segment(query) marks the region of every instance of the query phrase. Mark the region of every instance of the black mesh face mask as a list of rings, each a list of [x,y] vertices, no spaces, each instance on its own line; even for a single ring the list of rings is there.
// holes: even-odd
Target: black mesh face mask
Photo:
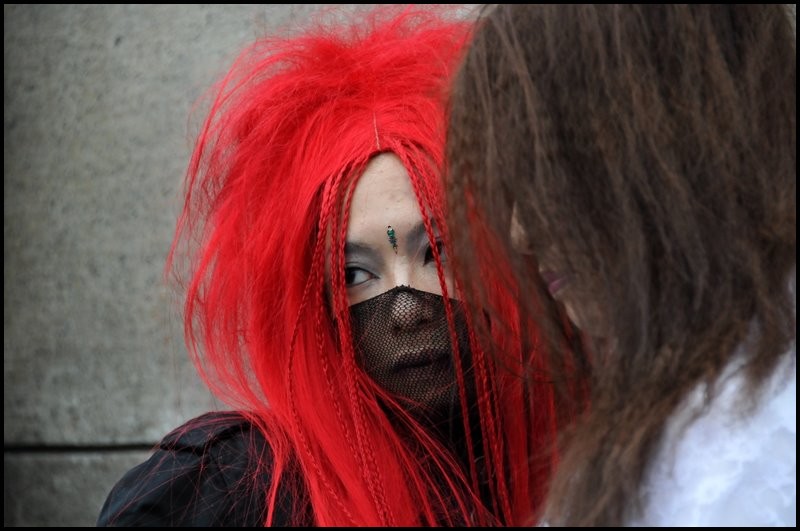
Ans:
[[[458,380],[455,373],[454,351],[448,327],[444,297],[401,285],[368,300],[350,307],[354,346],[360,365],[374,381],[407,407],[409,412],[426,416],[431,420],[451,418],[459,404]],[[472,395],[471,358],[464,312],[460,302],[451,299],[460,356],[468,398]]]

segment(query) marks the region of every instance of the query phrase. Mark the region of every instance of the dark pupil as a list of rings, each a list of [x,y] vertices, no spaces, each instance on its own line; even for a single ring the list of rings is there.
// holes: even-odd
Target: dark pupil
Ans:
[[[433,260],[433,256],[432,247],[430,245],[426,253],[425,262],[429,262]],[[436,242],[435,244],[439,253],[441,259],[442,257],[442,243],[440,242]]]
[[[345,271],[345,281],[346,285],[352,284],[354,282],[355,278],[355,270],[352,268],[346,268]]]

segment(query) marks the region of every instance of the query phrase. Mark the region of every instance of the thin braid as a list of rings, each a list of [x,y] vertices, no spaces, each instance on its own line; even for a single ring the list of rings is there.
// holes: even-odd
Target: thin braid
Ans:
[[[468,410],[468,405],[462,360],[460,354],[459,341],[455,327],[455,317],[449,299],[443,266],[437,245],[432,245],[431,249],[436,265],[444,300],[450,338],[455,351],[454,360],[459,389],[459,398],[463,412]],[[421,183],[414,167],[402,148],[396,150],[406,167],[412,169],[409,174],[429,241],[435,241],[427,206],[432,210],[441,212],[437,205],[426,203],[420,193]],[[488,432],[492,454],[486,454],[484,458],[491,461],[491,470],[502,470],[502,462],[499,436],[493,417],[494,412],[482,409],[480,417],[487,420],[490,425],[485,427]],[[473,489],[479,493],[479,476],[477,470],[474,445],[472,444],[471,429],[468,415],[464,415],[462,419],[466,435],[465,440],[467,445],[468,461]],[[490,481],[494,511],[497,515],[497,498],[502,504],[506,521],[510,521],[511,511],[508,492],[503,481]],[[491,407],[493,401],[489,400],[487,368],[484,363],[475,365],[476,372],[480,373],[484,391],[479,398],[479,407],[484,403]],[[473,328],[468,324],[468,332],[474,341]],[[501,485],[502,492],[498,495],[496,483]],[[480,349],[479,359],[485,360]],[[446,229],[444,227],[439,230],[444,233]],[[442,241],[447,241],[444,235]],[[483,440],[488,440],[484,435]],[[477,341],[471,342],[477,345]]]
[[[355,355],[349,333],[351,329],[349,312],[341,311],[339,317],[344,332],[342,344],[343,352],[343,359],[350,397],[354,412],[354,422],[358,444],[358,456],[362,462],[363,475],[367,483],[377,511],[383,525],[389,525],[394,520],[390,516],[383,489],[379,477],[378,467],[373,454],[371,445],[366,444],[366,428],[367,424],[362,402],[359,397],[356,382],[356,376]],[[341,186],[339,191],[345,194],[343,213],[340,222],[334,226],[334,235],[338,228],[339,235],[333,246],[333,264],[332,279],[334,295],[338,295],[339,308],[348,308],[348,303],[345,291],[339,288],[344,285],[344,263],[343,246],[338,243],[345,242],[353,193],[354,183],[348,182],[345,186]],[[360,161],[354,168],[361,168],[365,166],[366,161]]]
[[[474,363],[476,367],[476,373],[480,375],[480,384],[477,391],[479,408],[481,412],[481,426],[489,435],[483,437],[484,445],[484,459],[491,460],[491,469],[503,473],[503,453],[501,432],[498,427],[498,420],[500,416],[497,400],[491,398],[496,395],[496,377],[491,364],[486,363],[486,356],[483,349],[478,348],[474,357]],[[496,504],[500,503],[506,521],[511,521],[512,514],[511,505],[505,481],[490,481],[490,487],[492,494],[493,508],[496,514],[499,508]],[[477,344],[477,340],[470,322],[468,328],[468,336],[471,343]]]
[[[492,414],[489,393],[489,385],[486,364],[486,359],[483,350],[479,349],[473,357],[473,362],[475,367],[476,379],[476,389],[477,401],[481,422],[481,428],[483,435],[482,439],[484,448],[484,460],[487,462],[490,469],[495,469],[498,465],[496,458],[494,440],[496,433],[491,415]],[[493,509],[496,513],[498,509],[497,502],[498,498],[494,481],[489,485],[492,493]]]
[[[489,468],[498,473],[504,473],[501,458],[498,463],[497,453],[498,449],[497,442],[498,435],[493,421],[489,388],[489,379],[487,373],[486,356],[475,334],[471,315],[468,311],[466,315],[468,336],[473,355],[473,361],[476,377],[476,396],[481,422],[481,429],[483,433],[484,458],[488,463]],[[493,509],[496,515],[498,511],[497,502],[499,497],[497,489],[505,486],[505,481],[490,481],[490,487],[492,494]],[[510,506],[506,490],[506,499],[502,501],[506,517],[510,517]]]
[[[437,268],[437,273],[442,290],[445,303],[445,310],[448,322],[448,330],[452,344],[456,353],[454,357],[456,374],[459,387],[459,400],[463,411],[467,411],[468,405],[464,378],[463,363],[460,353],[459,339],[455,327],[455,318],[449,298],[445,274],[438,248],[435,244],[431,248]],[[414,185],[414,189],[428,237],[432,242],[434,238],[431,224],[425,206],[429,207],[439,219],[444,219],[443,211],[440,204],[434,202],[425,205],[419,191],[420,186],[426,186],[427,197],[435,197],[434,191],[430,189],[431,184],[429,180],[420,183],[418,177],[414,171],[409,173]],[[466,440],[470,473],[473,488],[478,493],[479,485],[479,476],[476,463],[474,447],[471,434],[472,428],[468,415],[464,415],[462,419],[466,435]],[[445,227],[440,227],[440,235],[447,250],[449,243],[449,235]],[[495,514],[497,510],[494,493],[494,487],[492,482],[493,501]],[[472,335],[472,327],[468,324],[468,333]],[[493,430],[492,439],[497,434]],[[482,419],[486,415],[481,415]]]
[[[323,238],[319,238],[316,243],[309,278],[306,284],[290,342],[289,354],[287,366],[287,373],[288,395],[290,402],[290,408],[293,427],[307,456],[311,460],[315,473],[340,509],[351,524],[355,524],[355,519],[343,502],[333,486],[329,482],[313,452],[302,425],[295,400],[294,383],[294,369],[293,371],[296,338],[300,320],[306,305],[311,286],[315,284],[321,270],[320,263],[325,243]],[[318,227],[324,227],[325,218],[330,210],[323,208]]]
[[[350,523],[355,525],[355,520],[352,514],[347,508],[336,491],[327,479],[326,475],[322,471],[321,467],[312,450],[301,423],[294,398],[294,380],[292,376],[292,371],[294,359],[294,349],[290,348],[287,368],[288,376],[287,381],[290,404],[291,419],[293,427],[299,439],[305,453],[311,461],[316,476],[321,480],[324,486]]]
[[[320,357],[322,370],[325,376],[327,388],[336,412],[337,418],[343,429],[345,439],[349,447],[355,452],[356,448],[351,432],[347,423],[336,391],[328,357],[323,355],[324,349],[322,333],[323,322],[326,318],[325,306],[322,302],[322,283],[316,295],[319,301],[316,318],[315,336]],[[344,171],[338,175],[327,185],[321,212],[318,234],[326,234],[334,203],[337,188],[343,176]],[[321,252],[314,256],[314,265],[320,272],[324,267],[324,256]],[[325,247],[325,239],[324,236],[321,240],[321,248]]]
[[[311,448],[302,426],[293,396],[293,379],[290,374],[287,383],[290,396],[290,407],[292,423],[294,429],[306,454],[311,461],[314,471],[343,513],[351,524],[356,524],[355,520],[352,515],[327,479],[311,449]],[[290,371],[293,365],[294,350],[290,348],[288,366]]]
[[[503,471],[504,439],[501,435],[502,432],[499,425],[503,422],[503,418],[500,413],[497,397],[497,385],[498,377],[494,366],[488,364],[486,374],[488,384],[492,389],[491,393],[487,388],[487,393],[489,397],[495,397],[488,400],[490,406],[492,410],[488,416],[490,428],[493,432],[490,442],[493,452],[495,463],[495,470]],[[503,481],[490,483],[494,487],[496,484],[496,494],[502,506],[507,522],[512,518],[512,511],[510,498],[507,483]]]

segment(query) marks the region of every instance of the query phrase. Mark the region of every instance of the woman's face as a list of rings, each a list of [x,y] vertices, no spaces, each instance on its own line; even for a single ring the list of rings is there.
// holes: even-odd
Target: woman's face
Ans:
[[[406,170],[394,154],[381,154],[373,159],[357,182],[353,193],[345,246],[345,281],[350,308],[355,348],[364,371],[384,389],[414,409],[419,406],[435,417],[450,414],[458,396],[454,368],[452,343],[432,246],[439,246],[441,260],[447,262],[440,241],[428,241],[417,200]],[[461,352],[468,345],[462,312],[457,302],[452,301]],[[449,277],[446,281],[450,292]]]
[[[558,302],[562,304],[569,319],[580,329],[591,337],[602,338],[606,336],[605,320],[599,304],[595,300],[588,290],[582,290],[580,280],[566,265],[564,261],[558,259],[556,254],[544,252],[539,259],[539,272],[551,296]]]
[[[345,280],[350,305],[357,304],[398,286],[407,286],[439,296],[442,292],[432,251],[432,244],[442,250],[435,225],[433,229],[438,241],[432,243],[428,240],[417,200],[406,169],[394,154],[384,153],[371,160],[364,173],[358,181],[353,192],[345,249]],[[443,251],[441,259],[446,262]],[[451,286],[448,278],[448,292]]]
[[[562,258],[555,246],[548,246],[544,248],[539,248],[530,244],[529,237],[520,221],[519,206],[515,203],[511,218],[511,242],[517,252],[535,255],[539,265],[539,273],[551,296],[562,305],[569,319],[582,331],[593,337],[602,338],[606,336],[606,321],[599,305],[593,296],[591,289],[587,289],[585,281],[573,272],[568,261]]]

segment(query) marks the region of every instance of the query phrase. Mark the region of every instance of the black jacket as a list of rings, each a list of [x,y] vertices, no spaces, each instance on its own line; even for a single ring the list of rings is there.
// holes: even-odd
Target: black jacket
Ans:
[[[269,484],[269,467],[256,467],[259,460],[270,465],[271,453],[262,434],[240,415],[232,412],[222,413],[217,412],[203,415],[174,430],[162,440],[153,455],[145,462],[130,470],[113,488],[102,509],[97,522],[97,526],[263,526],[266,514],[266,495]],[[291,515],[298,511],[288,489],[280,488],[272,525],[283,526],[294,523]]]

